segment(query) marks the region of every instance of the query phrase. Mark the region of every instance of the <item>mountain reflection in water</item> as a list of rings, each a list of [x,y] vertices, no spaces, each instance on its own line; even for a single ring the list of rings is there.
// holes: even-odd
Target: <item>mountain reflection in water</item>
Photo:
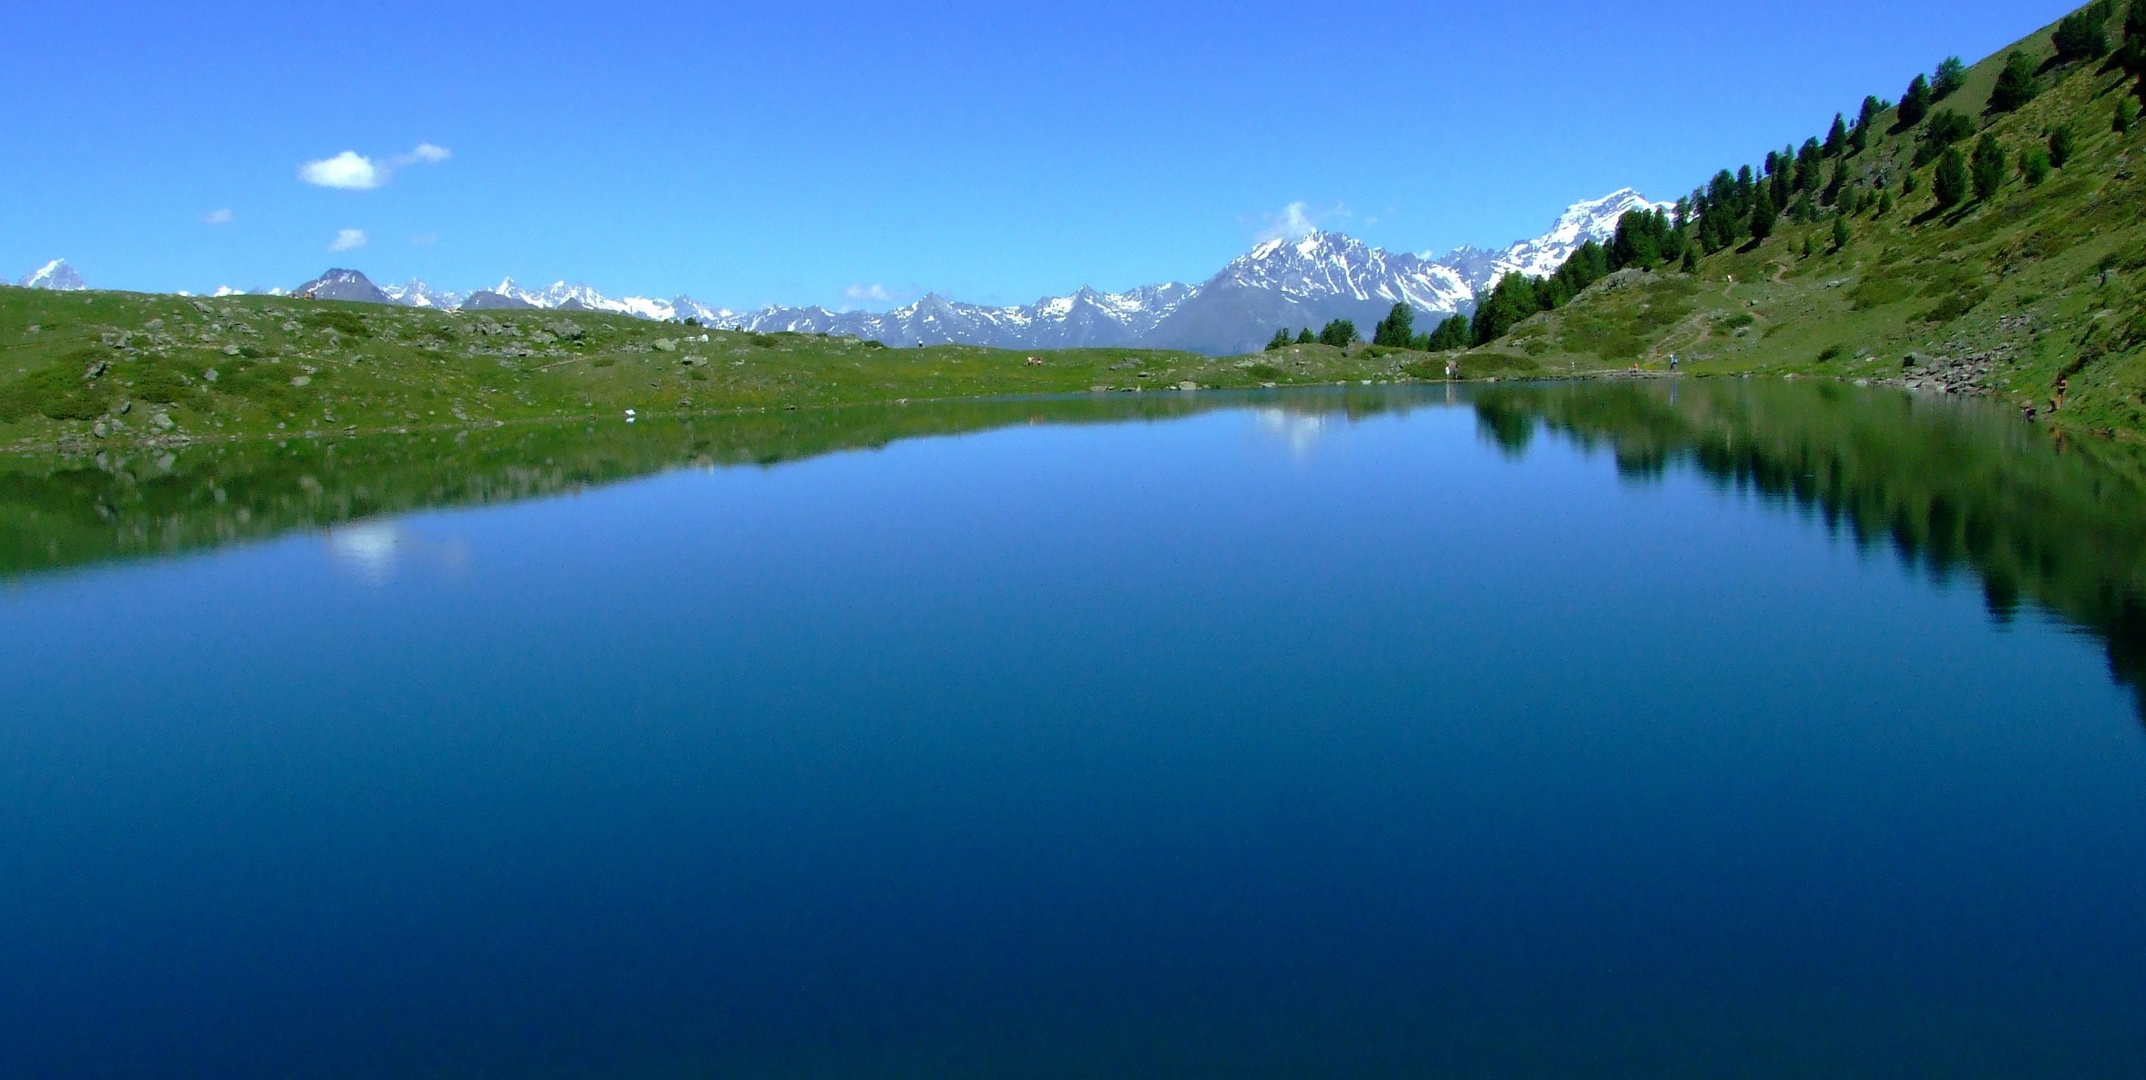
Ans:
[[[765,466],[911,438],[960,434],[1016,425],[1162,420],[1220,409],[1255,408],[1259,428],[1301,455],[1337,420],[1419,408],[1473,405],[1483,437],[1518,458],[1543,431],[1613,453],[1622,476],[1642,482],[1687,465],[1725,489],[1773,500],[1821,518],[1826,528],[1866,549],[1887,546],[1940,580],[1965,571],[1978,575],[1992,617],[2005,621],[2031,603],[2103,639],[2114,677],[2133,690],[2146,717],[2146,455],[2120,444],[2068,442],[1981,404],[1818,382],[1688,379],[1422,387],[1355,387],[1249,393],[1163,393],[925,403],[790,412],[657,418],[633,425],[613,421],[192,447],[178,453],[106,451],[93,456],[17,455],[0,459],[0,580],[320,529],[335,561],[366,581],[385,581],[407,553],[389,516],[422,509],[482,505],[565,494],[681,467]]]

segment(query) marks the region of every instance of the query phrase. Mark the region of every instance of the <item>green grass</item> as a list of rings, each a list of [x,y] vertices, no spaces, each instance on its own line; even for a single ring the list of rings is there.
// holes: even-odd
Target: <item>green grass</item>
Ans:
[[[1027,353],[966,346],[891,349],[874,342],[789,333],[747,335],[591,313],[527,312],[461,313],[268,297],[189,298],[112,292],[66,293],[0,288],[0,449],[18,452],[115,446],[178,446],[228,440],[447,431],[520,423],[571,422],[597,417],[728,414],[1025,394],[1179,392],[1181,383],[1212,389],[1399,381],[1421,353],[1305,346],[1239,359],[1176,352],[1086,349]],[[1471,367],[1487,371],[1505,362],[1477,361]]]
[[[1943,106],[1969,112],[2002,143],[2012,160],[2057,124],[2070,123],[2079,141],[2074,158],[2041,185],[2029,187],[2014,169],[1994,199],[1940,213],[1932,203],[1931,165],[1919,168],[1917,192],[1901,196],[1900,179],[1912,167],[1915,132],[1886,133],[1849,161],[1858,179],[1882,177],[1899,202],[1883,217],[1871,206],[1851,219],[1852,241],[1834,252],[1831,217],[1809,225],[1783,224],[1763,245],[1706,257],[1695,274],[1626,274],[1598,284],[1565,308],[1525,322],[1491,351],[1528,351],[1548,372],[1570,375],[1667,368],[1671,354],[1692,374],[1800,374],[1885,383],[1930,382],[1901,366],[1909,354],[1971,368],[1973,377],[1952,387],[2035,410],[2043,422],[2066,431],[2146,439],[2146,291],[2146,124],[2120,137],[2109,120],[2130,82],[2097,62],[2045,70],[2042,95],[2017,113],[1989,118],[1981,111],[2007,49],[1971,69],[1967,86]],[[2046,29],[2015,46],[2045,59],[2054,54]],[[1890,131],[1889,114],[1875,130]]]

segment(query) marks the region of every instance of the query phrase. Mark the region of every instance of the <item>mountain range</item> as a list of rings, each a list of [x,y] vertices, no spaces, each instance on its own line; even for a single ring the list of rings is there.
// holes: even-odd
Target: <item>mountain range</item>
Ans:
[[[1339,233],[1321,231],[1263,242],[1200,284],[1163,283],[1108,294],[1089,288],[1015,307],[963,303],[933,294],[886,312],[772,306],[742,313],[710,306],[687,296],[610,298],[583,284],[560,282],[539,290],[523,289],[510,278],[488,288],[465,292],[439,290],[419,280],[378,286],[357,270],[335,268],[292,291],[296,296],[452,310],[534,309],[604,311],[657,320],[695,319],[705,325],[759,332],[789,331],[851,336],[898,346],[958,343],[1013,349],[1103,348],[1171,348],[1222,356],[1256,350],[1281,329],[1318,328],[1333,319],[1350,319],[1365,332],[1397,302],[1407,302],[1419,315],[1419,330],[1445,314],[1469,312],[1479,295],[1507,273],[1549,274],[1586,240],[1608,240],[1624,212],[1664,207],[1627,188],[1568,208],[1546,233],[1494,252],[1464,247],[1437,257],[1385,251]],[[28,288],[86,288],[65,261],[55,261],[21,281]]]

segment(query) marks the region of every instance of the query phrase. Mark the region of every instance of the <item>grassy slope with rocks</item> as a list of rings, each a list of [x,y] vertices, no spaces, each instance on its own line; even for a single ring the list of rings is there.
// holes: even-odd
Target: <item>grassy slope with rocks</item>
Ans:
[[[1770,239],[1703,258],[1696,273],[1623,271],[1596,284],[1564,308],[1532,317],[1472,357],[1500,356],[1553,375],[1665,369],[1672,354],[1691,373],[1813,375],[1994,396],[2059,428],[2141,439],[2146,433],[2146,182],[2146,123],[2115,133],[2111,119],[2132,82],[2103,60],[2054,65],[2051,27],[2015,45],[2040,65],[2041,94],[2017,112],[1991,116],[1984,109],[2009,49],[1971,69],[1965,87],[1937,106],[1971,113],[1979,130],[1960,145],[1964,153],[1985,130],[1995,135],[2008,157],[2004,186],[1994,197],[1940,212],[1933,198],[1933,164],[1913,166],[1917,130],[1896,131],[1893,111],[1882,114],[1869,149],[1848,159],[1852,177],[1868,189],[1881,179],[1896,201],[1889,214],[1870,207],[1849,218],[1850,241],[1836,250],[1832,215],[1805,225],[1784,217]],[[2039,185],[2028,185],[2017,168],[2022,150],[2045,143],[2049,131],[2068,122],[2078,139],[2075,155]],[[1903,196],[1901,180],[1913,172],[1917,190]]]
[[[1027,353],[955,345],[900,350],[853,339],[794,334],[744,334],[593,313],[545,311],[447,313],[422,309],[265,297],[196,298],[111,292],[69,293],[0,287],[0,450],[85,452],[108,447],[171,448],[209,441],[451,431],[520,422],[568,422],[597,417],[719,414],[1004,395],[1144,391],[1399,380],[1408,357],[1369,347],[1295,347],[1286,353],[1227,359],[1176,352],[1084,349]]]

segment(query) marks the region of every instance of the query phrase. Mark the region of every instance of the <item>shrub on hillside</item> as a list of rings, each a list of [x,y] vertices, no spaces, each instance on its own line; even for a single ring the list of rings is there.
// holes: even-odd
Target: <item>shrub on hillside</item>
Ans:
[[[2020,172],[2023,180],[2030,186],[2038,186],[2046,180],[2051,170],[2051,155],[2046,148],[2039,146],[2029,146],[2020,154]]]

